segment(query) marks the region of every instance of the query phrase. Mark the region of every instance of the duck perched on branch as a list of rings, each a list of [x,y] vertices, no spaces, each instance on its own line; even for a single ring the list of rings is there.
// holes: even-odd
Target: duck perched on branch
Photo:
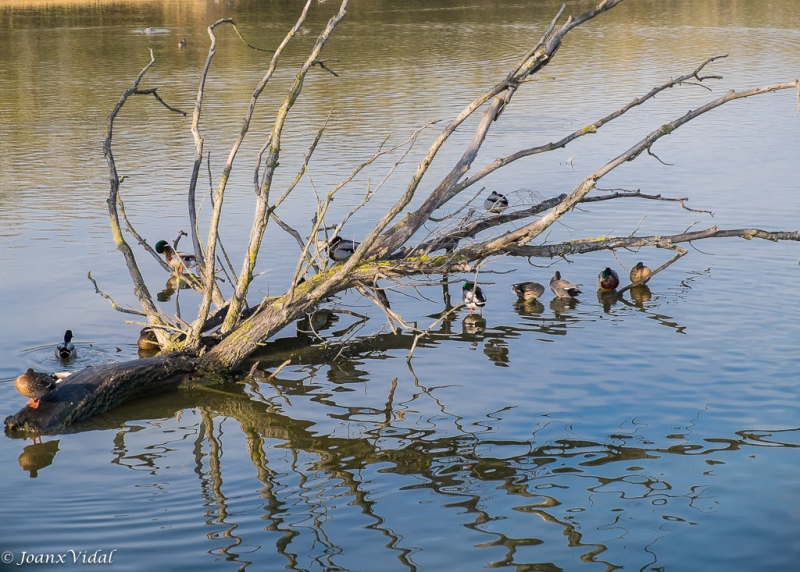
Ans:
[[[493,190],[484,202],[484,207],[490,212],[499,214],[509,207],[509,201],[505,196]]]
[[[25,373],[17,377],[15,381],[15,387],[18,392],[24,396],[31,399],[25,404],[33,408],[38,408],[39,400],[57,387],[58,376],[34,371],[31,367]]]
[[[334,261],[343,261],[350,257],[361,243],[350,240],[343,239],[337,235],[331,238],[327,244],[327,248],[326,248],[329,258]]]
[[[522,300],[527,301],[532,301],[541,297],[545,290],[544,286],[536,282],[522,282],[520,283],[512,284],[511,287],[512,291]]]
[[[561,278],[560,272],[556,271],[549,284],[550,288],[557,297],[562,298],[574,298],[583,293],[582,292],[577,285]]]
[[[620,282],[617,272],[607,266],[604,270],[599,273],[597,280],[597,285],[600,290],[609,291],[613,291],[619,286]]]
[[[462,289],[462,299],[464,303],[470,310],[470,316],[476,308],[483,308],[486,304],[487,300],[481,288],[473,283],[471,282],[464,282]]]
[[[66,330],[64,337],[64,341],[56,345],[55,355],[61,359],[69,359],[77,355],[77,350],[72,342],[73,334],[72,330]]]
[[[176,252],[165,240],[160,240],[155,245],[156,252],[165,256],[166,262],[180,273],[182,273],[184,268],[191,268],[196,266],[196,255],[182,252]]]
[[[638,282],[647,278],[652,274],[651,270],[640,261],[630,270],[630,279],[632,283]]]

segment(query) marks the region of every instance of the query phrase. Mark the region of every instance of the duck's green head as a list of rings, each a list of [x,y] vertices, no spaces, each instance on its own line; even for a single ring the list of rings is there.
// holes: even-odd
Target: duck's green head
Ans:
[[[474,283],[470,282],[465,282],[463,285],[462,289],[465,290],[474,290]]]
[[[168,244],[165,240],[161,240],[156,243],[154,249],[155,247],[156,252],[160,254],[164,254],[165,248]]]
[[[612,277],[612,270],[608,267],[606,267],[602,272],[601,274],[603,279],[607,279]]]

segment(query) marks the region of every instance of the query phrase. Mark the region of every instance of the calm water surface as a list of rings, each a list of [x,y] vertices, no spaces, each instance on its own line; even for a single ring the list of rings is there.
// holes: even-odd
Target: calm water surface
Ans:
[[[440,324],[406,364],[413,336],[386,334],[383,317],[351,292],[334,303],[372,318],[364,324],[350,314],[333,314],[316,325],[329,345],[287,328],[260,355],[262,370],[293,359],[273,382],[254,380],[212,390],[178,392],[130,404],[37,443],[11,435],[0,438],[0,552],[11,554],[0,569],[53,569],[53,565],[18,564],[24,553],[65,555],[68,567],[84,566],[82,558],[111,559],[113,570],[481,570],[789,570],[800,558],[798,275],[798,246],[729,239],[701,243],[651,283],[650,292],[609,302],[594,295],[594,276],[607,265],[624,274],[640,258],[655,268],[671,255],[660,251],[601,253],[552,262],[567,278],[584,284],[587,294],[575,303],[515,304],[508,285],[523,280],[547,281],[555,268],[499,258],[481,276],[490,302],[480,319],[461,314]],[[94,292],[87,271],[119,304],[135,304],[122,256],[113,246],[106,212],[107,172],[101,149],[107,115],[155,50],[157,63],[143,81],[176,107],[191,111],[207,47],[206,26],[221,17],[233,16],[251,43],[274,48],[300,11],[297,2],[0,2],[0,418],[16,412],[24,404],[12,380],[28,367],[53,371],[136,358],[136,327]],[[708,71],[725,77],[709,86],[674,88],[603,131],[559,151],[522,160],[483,182],[521,204],[571,191],[582,178],[662,124],[727,91],[795,79],[800,73],[800,14],[793,0],[665,2],[630,1],[569,36],[542,80],[524,86],[493,130],[478,163],[565,136],[714,55],[730,54]],[[307,234],[317,192],[324,193],[370,155],[387,136],[396,144],[429,119],[446,119],[503,75],[541,34],[560,4],[547,2],[355,2],[324,54],[340,77],[315,70],[290,121],[278,184],[291,182],[316,131],[334,110],[307,177],[280,213],[287,222]],[[800,134],[796,93],[786,92],[728,105],[661,140],[654,151],[667,166],[647,156],[619,169],[599,186],[690,198],[688,205],[715,215],[684,211],[673,203],[634,201],[595,203],[574,213],[545,237],[549,242],[589,236],[676,233],[690,227],[797,229]],[[151,244],[186,229],[185,198],[193,152],[189,121],[141,98],[128,103],[117,123],[115,147],[128,214]],[[243,48],[230,29],[221,29],[202,124],[215,181],[268,55]],[[233,260],[240,260],[252,222],[252,161],[269,128],[269,118],[305,52],[336,7],[332,1],[316,5],[264,101],[227,193],[222,235]],[[286,290],[298,250],[292,238],[270,227],[253,297]],[[426,146],[437,134],[434,127],[382,188],[376,200],[349,221],[345,234],[359,239],[400,192]],[[411,296],[390,292],[393,307],[426,328],[445,304],[442,289],[429,287]],[[398,159],[381,160],[334,202],[331,223],[341,219]],[[161,268],[143,254],[138,259],[152,290],[173,313],[176,299]],[[422,190],[430,190],[470,138],[466,128],[440,154]],[[53,347],[67,328],[75,330],[80,357],[66,366],[53,356]],[[181,292],[180,307],[188,314],[196,298]],[[568,14],[590,5],[569,1]],[[340,352],[343,336],[359,342]]]

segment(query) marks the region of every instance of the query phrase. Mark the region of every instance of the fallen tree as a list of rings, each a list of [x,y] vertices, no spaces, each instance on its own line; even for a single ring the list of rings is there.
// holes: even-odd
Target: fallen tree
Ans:
[[[324,220],[333,199],[357,174],[385,155],[394,154],[406,159],[426,124],[404,142],[391,148],[381,148],[318,201],[312,232],[305,238],[278,217],[278,211],[304,174],[325,128],[320,129],[292,183],[279,194],[272,184],[278,168],[285,123],[311,70],[335,74],[320,54],[344,16],[348,0],[328,22],[299,69],[276,114],[271,131],[258,152],[253,177],[255,198],[254,217],[247,249],[238,273],[229,265],[234,284],[232,293],[226,299],[217,282],[218,272],[224,269],[219,256],[219,228],[227,185],[238,153],[246,137],[258,99],[272,78],[285,48],[304,24],[312,1],[307,1],[297,21],[274,52],[267,70],[253,91],[238,137],[233,143],[212,196],[212,210],[204,245],[201,241],[196,206],[197,187],[204,154],[204,139],[200,131],[205,84],[216,51],[217,29],[224,25],[237,29],[234,20],[222,19],[209,26],[210,49],[201,78],[191,124],[196,149],[187,199],[193,262],[198,266],[196,275],[169,264],[139,235],[126,214],[119,188],[124,180],[117,171],[112,147],[114,123],[131,96],[152,96],[170,112],[184,113],[164,103],[155,88],[144,89],[139,86],[155,59],[154,54],[109,115],[104,151],[109,169],[110,192],[107,202],[113,237],[126,262],[140,309],[114,308],[141,317],[153,331],[162,352],[157,356],[132,362],[87,369],[71,376],[41,400],[38,409],[26,407],[4,421],[7,429],[40,433],[58,431],[73,423],[112,408],[130,398],[177,387],[225,382],[241,374],[244,362],[269,339],[293,322],[309,316],[329,297],[353,287],[375,303],[393,322],[416,335],[410,351],[425,334],[391,309],[379,282],[391,280],[396,288],[409,276],[435,283],[454,273],[475,273],[494,256],[551,257],[613,249],[652,247],[674,250],[677,255],[652,273],[651,277],[688,252],[678,244],[720,237],[758,238],[768,240],[800,240],[797,232],[712,228],[666,236],[635,236],[586,239],[557,244],[534,244],[536,238],[580,204],[593,201],[631,199],[676,201],[684,208],[687,198],[673,198],[622,191],[589,196],[601,179],[616,168],[651,150],[658,140],[717,107],[744,98],[787,89],[800,89],[798,80],[726,94],[655,129],[636,144],[591,173],[569,193],[491,214],[471,206],[478,193],[467,199],[464,192],[495,171],[526,157],[566,147],[573,141],[592,133],[668,89],[686,84],[702,84],[720,76],[705,75],[705,68],[724,55],[710,58],[688,74],[670,80],[593,123],[546,145],[524,149],[472,170],[490,128],[501,119],[514,94],[551,61],[568,32],[618,5],[623,0],[607,0],[558,26],[565,8],[561,9],[543,35],[501,81],[477,97],[443,128],[419,163],[403,194],[343,260],[331,260],[333,241],[354,211],[339,224],[329,227]],[[289,291],[249,305],[247,300],[267,225],[272,221],[288,232],[301,248]],[[140,271],[130,238],[156,259],[178,283],[195,289],[203,296],[193,322],[165,314],[154,301]],[[408,209],[439,150],[467,119],[478,113],[481,117],[468,146],[455,164],[417,208]],[[423,225],[435,223],[435,230],[420,238]],[[433,215],[447,206],[453,211],[439,219]],[[376,193],[372,189],[356,209],[363,207]],[[618,296],[633,285],[618,289]]]

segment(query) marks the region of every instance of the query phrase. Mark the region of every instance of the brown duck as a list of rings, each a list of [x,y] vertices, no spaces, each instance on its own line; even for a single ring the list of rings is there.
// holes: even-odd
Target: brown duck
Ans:
[[[40,399],[55,389],[58,379],[55,375],[39,372],[35,372],[31,367],[25,373],[16,378],[15,383],[15,387],[19,393],[26,397],[32,398],[27,404],[32,408],[38,408]]]
[[[638,282],[647,278],[652,274],[651,270],[640,261],[631,269],[630,274],[630,279],[632,283]]]

